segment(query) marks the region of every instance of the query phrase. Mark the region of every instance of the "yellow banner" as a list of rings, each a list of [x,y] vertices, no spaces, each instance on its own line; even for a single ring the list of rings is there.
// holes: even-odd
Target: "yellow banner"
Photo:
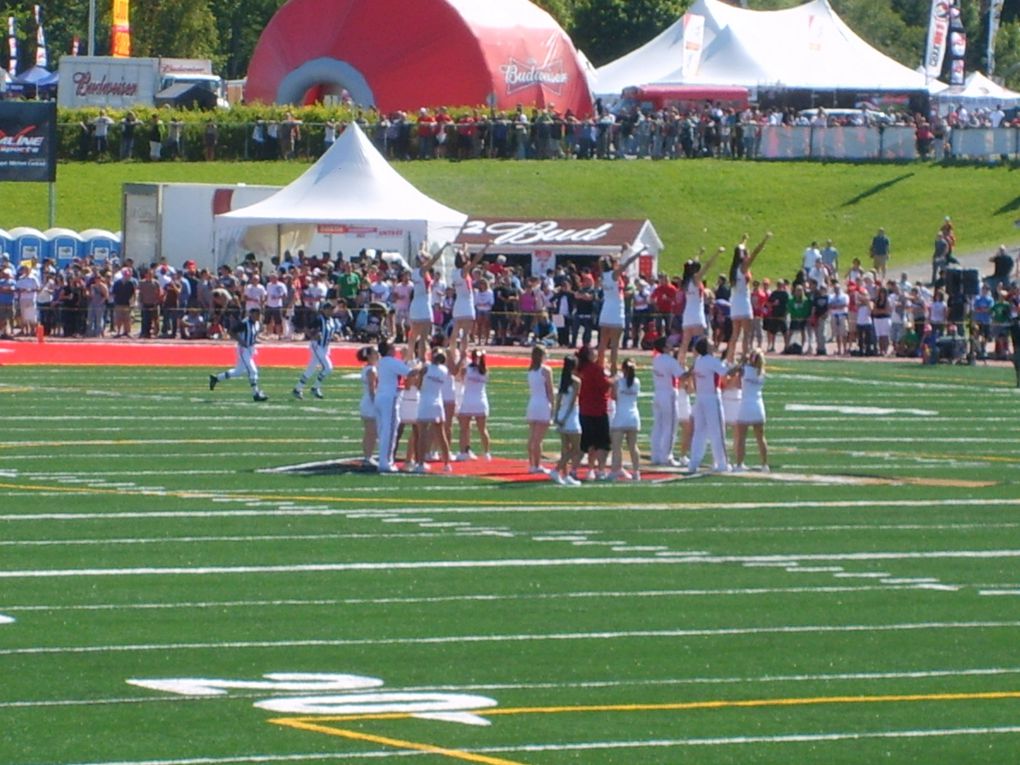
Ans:
[[[131,37],[129,15],[130,0],[113,0],[113,14],[111,44],[111,54],[115,57],[131,57]]]

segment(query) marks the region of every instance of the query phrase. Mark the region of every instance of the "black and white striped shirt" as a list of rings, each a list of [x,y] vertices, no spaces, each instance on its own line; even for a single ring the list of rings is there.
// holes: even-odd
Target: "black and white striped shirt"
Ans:
[[[314,334],[313,344],[320,348],[328,348],[332,339],[334,334],[340,330],[340,322],[332,317],[325,316],[321,313],[316,316],[315,321],[312,326]]]
[[[261,322],[247,318],[238,325],[235,334],[235,338],[239,347],[244,348],[253,348],[256,344],[261,327]]]

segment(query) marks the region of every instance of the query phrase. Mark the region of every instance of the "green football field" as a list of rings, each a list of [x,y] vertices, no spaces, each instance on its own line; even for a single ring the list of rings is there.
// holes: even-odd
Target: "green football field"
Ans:
[[[765,389],[774,472],[565,487],[438,475],[385,477],[329,470],[275,470],[359,453],[358,382],[341,369],[326,384],[326,401],[293,401],[294,369],[265,369],[263,383],[272,401],[256,406],[241,381],[207,391],[207,368],[0,367],[0,763],[6,765],[196,765],[391,762],[512,765],[726,763],[1015,763],[1020,757],[1020,403],[1011,368],[775,360]],[[496,456],[524,458],[524,372],[499,370],[490,385]]]

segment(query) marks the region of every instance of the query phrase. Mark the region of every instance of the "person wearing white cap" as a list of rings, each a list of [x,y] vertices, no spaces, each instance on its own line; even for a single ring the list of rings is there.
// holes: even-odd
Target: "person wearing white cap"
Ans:
[[[37,296],[41,286],[37,277],[30,266],[21,264],[16,284],[18,299],[18,304],[21,320],[22,334],[33,337],[38,319],[38,314],[36,302]]]

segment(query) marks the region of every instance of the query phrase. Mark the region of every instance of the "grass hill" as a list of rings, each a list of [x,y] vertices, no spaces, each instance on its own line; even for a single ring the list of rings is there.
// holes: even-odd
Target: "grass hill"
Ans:
[[[700,161],[529,162],[497,161],[402,163],[395,167],[421,189],[445,203],[474,215],[561,217],[646,217],[652,220],[666,245],[664,264],[672,271],[702,246],[731,245],[746,230],[754,239],[770,228],[776,235],[755,270],[762,275],[791,274],[810,240],[832,238],[844,257],[865,257],[875,229],[885,226],[893,245],[892,270],[929,258],[936,230],[946,214],[954,217],[961,252],[988,250],[1001,243],[1020,244],[1020,231],[1013,224],[1020,215],[1020,194],[1014,168],[923,164],[765,163],[704,160]],[[300,162],[270,163],[84,163],[65,163],[58,170],[56,224],[79,230],[91,227],[120,229],[120,191],[122,183],[159,181],[267,184],[286,184],[308,167]],[[0,184],[0,227],[47,226],[47,187],[43,184]]]

